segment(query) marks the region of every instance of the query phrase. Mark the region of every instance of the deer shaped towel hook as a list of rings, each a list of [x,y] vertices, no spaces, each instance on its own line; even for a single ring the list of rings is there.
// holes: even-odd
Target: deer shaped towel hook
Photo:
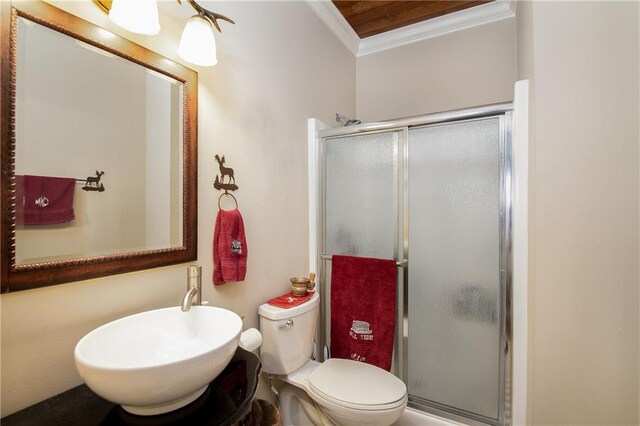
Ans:
[[[105,174],[104,171],[100,171],[96,170],[96,176],[94,177],[90,176],[85,179],[76,179],[77,182],[84,182],[84,186],[80,189],[87,191],[96,191],[101,192],[105,191],[104,184],[100,183],[101,177]]]
[[[234,191],[238,189],[238,187],[235,182],[234,169],[224,166],[225,162],[225,156],[220,157],[216,153],[215,158],[219,165],[220,175],[219,178],[217,174],[214,184],[214,188],[218,190],[224,190],[226,195],[229,191]],[[225,184],[225,176],[227,176],[227,181]]]

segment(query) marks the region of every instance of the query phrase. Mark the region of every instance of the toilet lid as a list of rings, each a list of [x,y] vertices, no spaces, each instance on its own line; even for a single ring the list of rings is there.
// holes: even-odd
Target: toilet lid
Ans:
[[[380,368],[360,362],[349,360],[332,358],[322,363],[308,376],[309,384],[312,390],[331,399],[352,405],[365,406],[374,406],[390,404],[397,402],[404,398],[406,394],[406,386],[402,381],[390,373]]]

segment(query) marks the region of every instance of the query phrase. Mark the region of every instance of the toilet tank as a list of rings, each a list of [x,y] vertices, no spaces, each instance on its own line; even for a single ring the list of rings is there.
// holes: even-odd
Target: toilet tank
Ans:
[[[315,333],[319,302],[319,296],[317,291],[309,300],[297,306],[288,309],[280,308],[267,304],[261,304],[258,311],[260,318],[260,329],[263,339],[261,350],[261,359],[263,370],[270,374],[286,375],[298,369],[310,359]]]

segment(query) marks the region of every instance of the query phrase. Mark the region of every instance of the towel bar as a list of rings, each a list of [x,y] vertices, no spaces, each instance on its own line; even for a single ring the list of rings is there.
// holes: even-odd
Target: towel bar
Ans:
[[[401,267],[407,264],[408,262],[408,260],[406,259],[402,259],[404,260],[396,261],[396,265],[399,267]],[[321,257],[322,260],[329,260],[329,262],[332,258],[332,256],[330,255],[322,254]]]

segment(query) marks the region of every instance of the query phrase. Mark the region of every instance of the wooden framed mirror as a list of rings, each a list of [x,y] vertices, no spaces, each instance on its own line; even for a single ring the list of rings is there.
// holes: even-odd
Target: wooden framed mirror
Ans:
[[[2,292],[22,290],[192,261],[197,255],[197,73],[156,53],[43,2],[2,2],[1,73],[2,92],[1,97],[1,282]]]

